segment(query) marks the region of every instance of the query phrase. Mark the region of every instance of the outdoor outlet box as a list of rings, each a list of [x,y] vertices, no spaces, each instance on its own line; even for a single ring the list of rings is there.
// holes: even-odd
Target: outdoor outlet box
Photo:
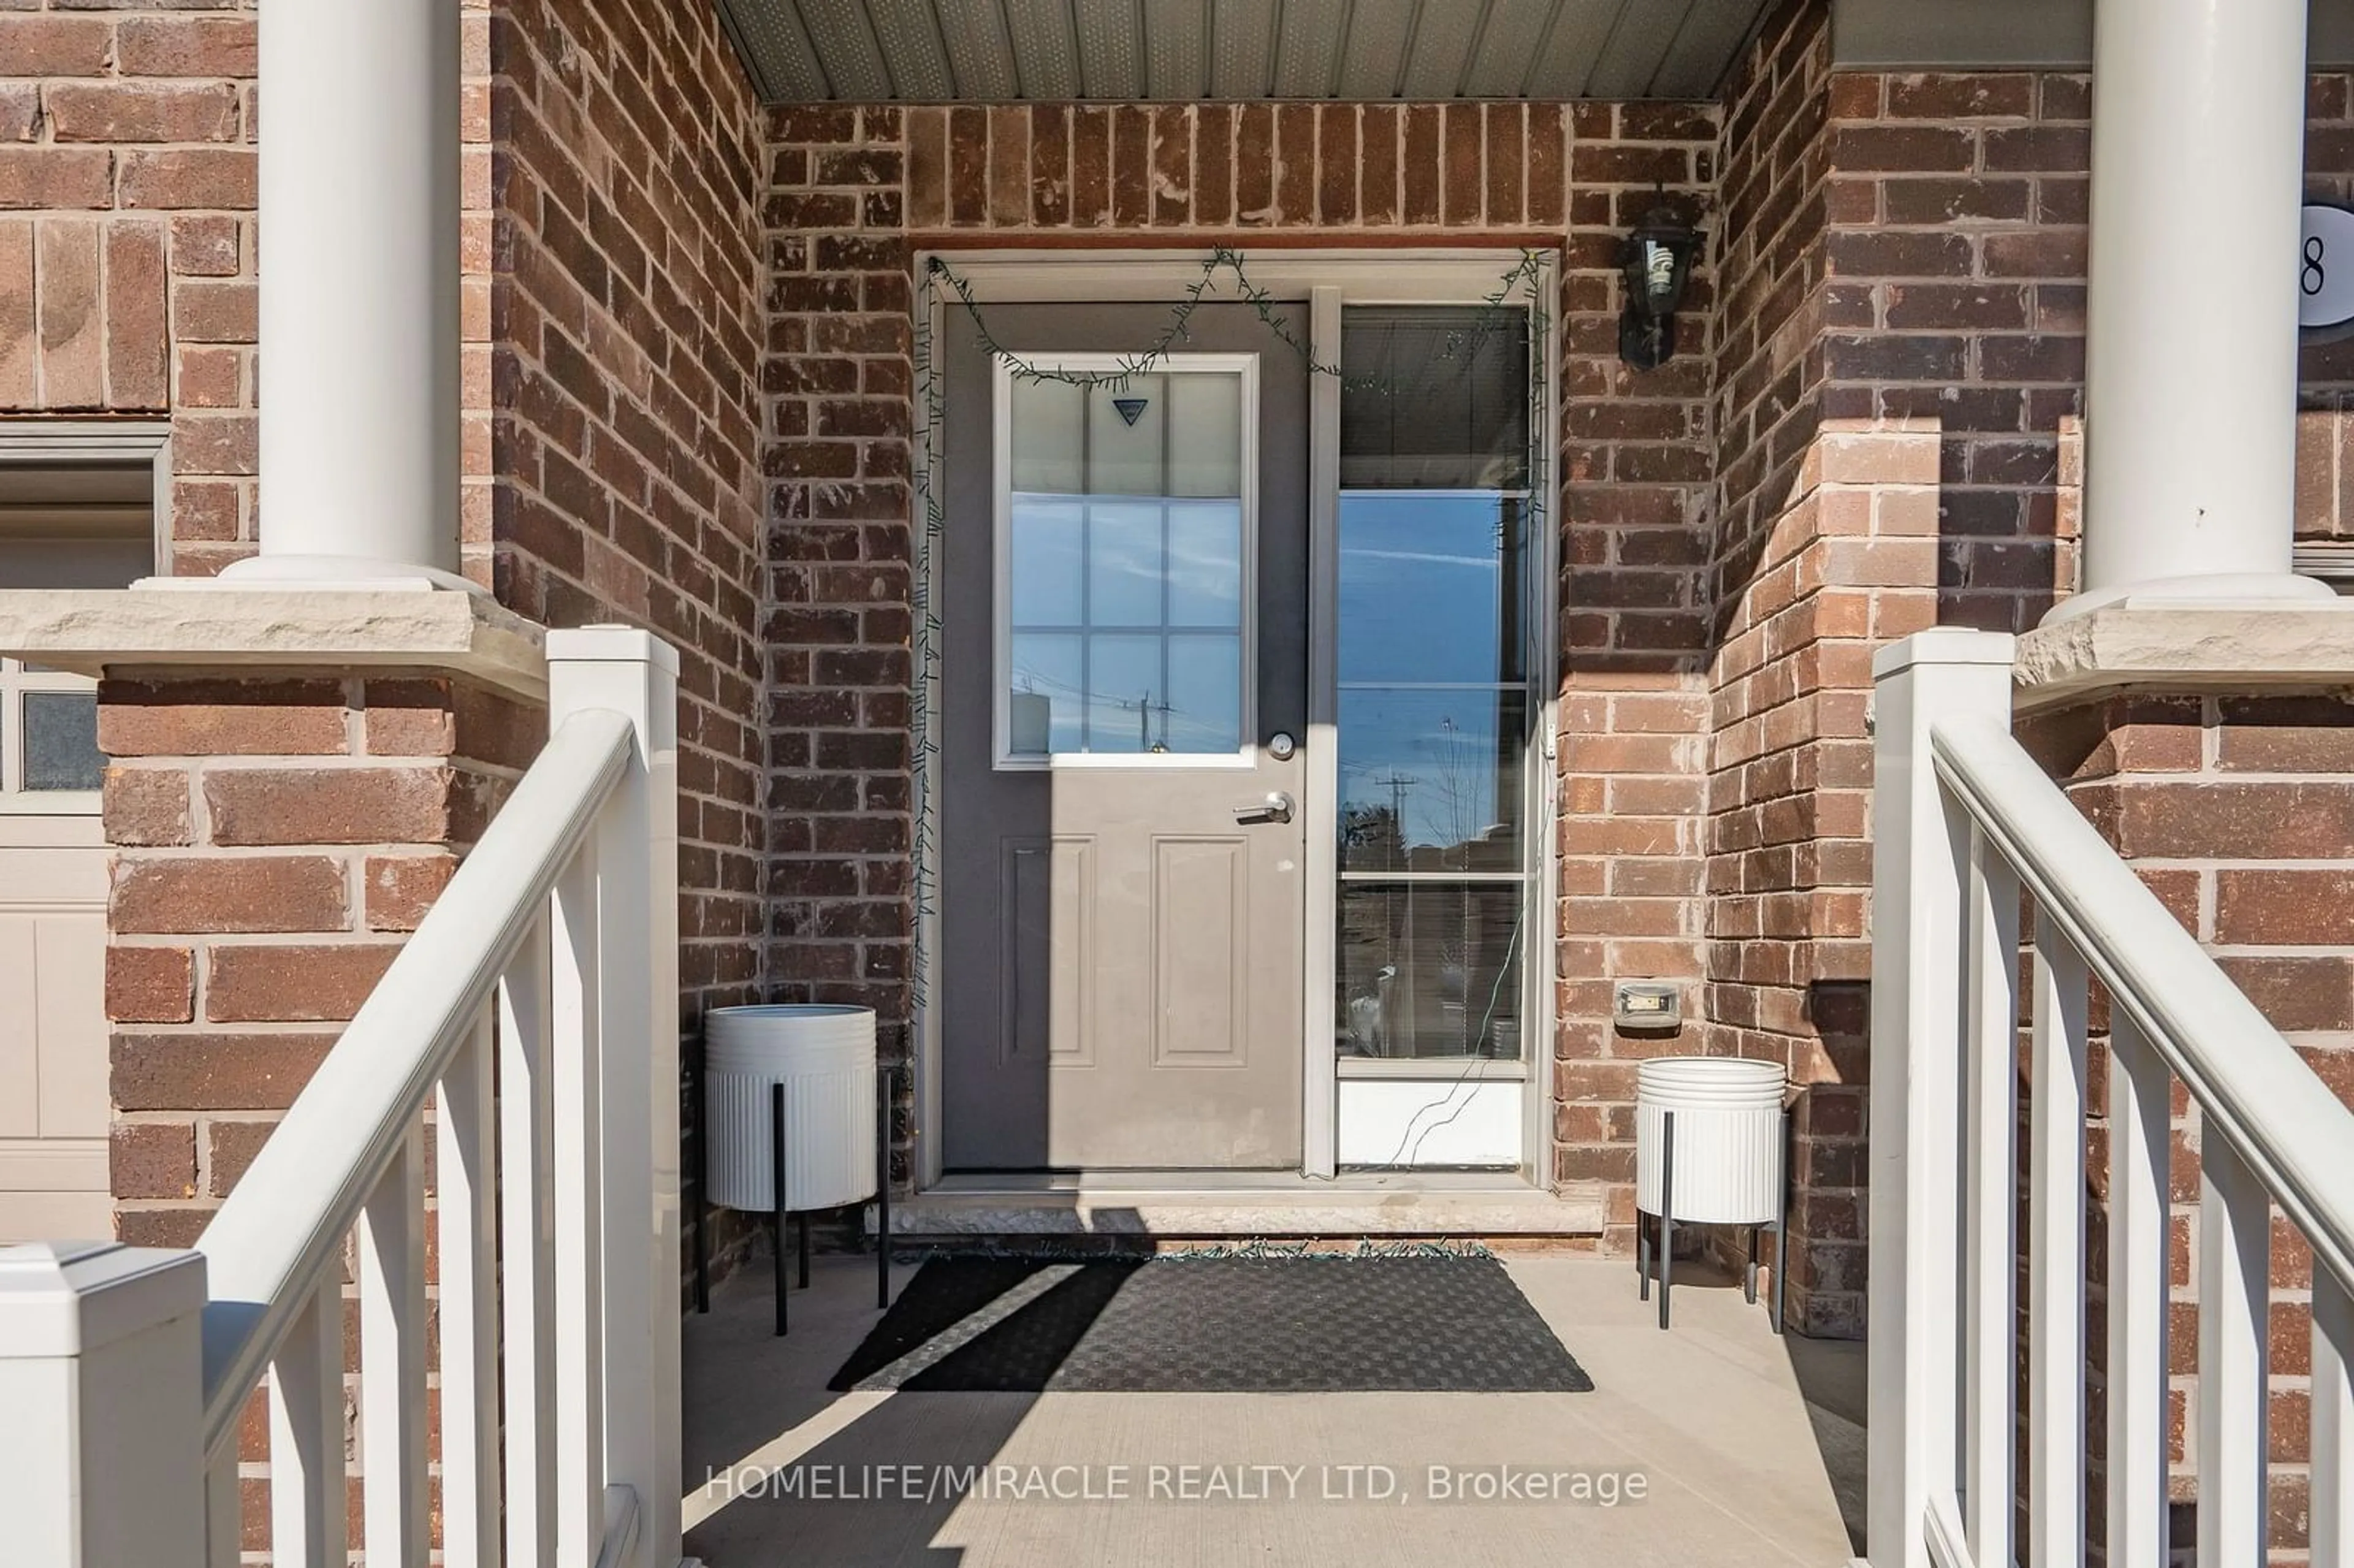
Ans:
[[[1652,1030],[1673,1029],[1681,1025],[1680,988],[1672,982],[1650,981],[1620,981],[1615,988],[1613,1017],[1615,1024],[1621,1029]]]

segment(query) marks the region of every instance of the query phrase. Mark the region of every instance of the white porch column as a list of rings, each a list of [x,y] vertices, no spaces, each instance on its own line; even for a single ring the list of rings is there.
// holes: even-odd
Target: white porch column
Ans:
[[[223,575],[244,580],[359,583],[419,577],[464,588],[459,577],[460,394],[460,22],[458,0],[368,0],[363,4],[263,0],[260,14],[260,555]]]
[[[2306,65],[2306,0],[2095,0],[2083,593],[2062,603],[2050,619],[2063,620],[2115,600],[2330,599],[2323,585],[2291,576],[2297,335],[2297,277]]]

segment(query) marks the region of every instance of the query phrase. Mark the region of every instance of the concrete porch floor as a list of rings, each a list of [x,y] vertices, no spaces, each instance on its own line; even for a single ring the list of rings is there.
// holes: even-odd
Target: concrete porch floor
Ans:
[[[1734,1283],[1691,1264],[1681,1269],[1673,1330],[1660,1334],[1627,1262],[1540,1256],[1507,1258],[1511,1277],[1596,1382],[1591,1393],[830,1393],[824,1384],[876,1321],[872,1258],[819,1256],[810,1289],[790,1295],[791,1334],[771,1338],[772,1297],[765,1258],[714,1290],[712,1313],[685,1320],[686,1546],[712,1568],[843,1568],[874,1564],[1002,1568],[1077,1565],[1493,1565],[1845,1564],[1853,1553],[1843,1513],[1861,1523],[1864,1347],[1776,1338]],[[1621,1501],[1437,1499],[1433,1497],[1431,1466],[1457,1472],[1535,1471],[1618,1478]],[[994,1471],[996,1495],[921,1496],[972,1465]],[[1346,1467],[1386,1467],[1396,1495],[1369,1500],[1382,1473]],[[865,1495],[811,1497],[828,1487]],[[895,1291],[916,1267],[895,1267]]]

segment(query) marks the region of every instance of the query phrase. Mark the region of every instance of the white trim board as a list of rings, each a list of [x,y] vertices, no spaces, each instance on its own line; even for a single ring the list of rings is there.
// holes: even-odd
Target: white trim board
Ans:
[[[1286,302],[1310,301],[1320,289],[1336,289],[1345,305],[1475,303],[1488,297],[1530,251],[1513,247],[1448,249],[1417,247],[1374,251],[1282,249],[1238,250],[1253,286]],[[1094,249],[1063,252],[979,248],[971,250],[926,250],[916,257],[917,275],[932,292],[930,261],[936,257],[953,269],[978,302],[1174,302],[1182,290],[1198,281],[1213,252],[1206,250]],[[1231,275],[1221,270],[1204,297],[1209,302],[1239,301]],[[951,313],[961,310],[952,294],[941,302]]]

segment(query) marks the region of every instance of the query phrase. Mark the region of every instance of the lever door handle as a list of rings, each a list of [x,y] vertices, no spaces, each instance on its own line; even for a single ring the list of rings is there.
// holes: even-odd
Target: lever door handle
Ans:
[[[1240,824],[1288,823],[1293,820],[1297,803],[1288,792],[1274,791],[1269,793],[1260,802],[1235,808],[1235,820]]]

